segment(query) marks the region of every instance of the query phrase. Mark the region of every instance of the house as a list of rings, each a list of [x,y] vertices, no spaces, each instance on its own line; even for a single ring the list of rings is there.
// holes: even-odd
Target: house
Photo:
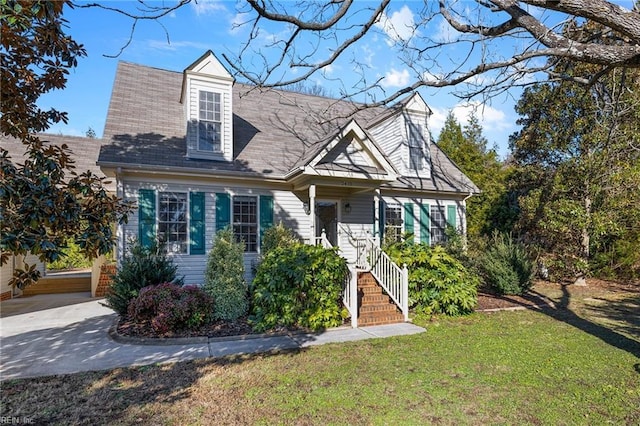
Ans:
[[[119,257],[133,236],[146,244],[158,237],[164,240],[186,283],[202,283],[206,259],[216,231],[229,225],[245,243],[245,268],[249,276],[259,256],[261,237],[267,228],[280,221],[309,243],[321,238],[333,246],[351,263],[361,262],[363,241],[378,247],[382,238],[397,238],[408,232],[414,240],[433,244],[443,241],[447,223],[465,233],[465,199],[480,191],[430,139],[427,123],[431,110],[417,92],[388,108],[362,108],[360,104],[280,90],[264,90],[236,82],[210,50],[180,73],[126,62],[118,64],[98,164],[105,175],[115,178],[117,195],[138,203],[138,213],[119,227]]]

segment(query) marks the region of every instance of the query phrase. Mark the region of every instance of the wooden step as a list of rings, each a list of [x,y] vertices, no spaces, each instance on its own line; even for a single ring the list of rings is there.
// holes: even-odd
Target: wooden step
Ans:
[[[62,273],[60,274],[54,274],[43,277],[34,284],[26,287],[23,292],[23,296],[29,296],[41,294],[53,294],[79,292],[91,292],[91,273],[70,273],[68,274]]]

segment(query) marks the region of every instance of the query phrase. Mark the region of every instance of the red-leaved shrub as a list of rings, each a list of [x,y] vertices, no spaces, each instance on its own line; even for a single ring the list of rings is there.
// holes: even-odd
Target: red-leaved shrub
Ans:
[[[128,308],[129,319],[137,323],[150,322],[153,329],[159,335],[187,330],[194,330],[211,321],[213,317],[214,307],[214,299],[197,286],[190,285],[182,287],[171,283],[162,284],[149,286],[141,289],[139,295],[130,302]]]

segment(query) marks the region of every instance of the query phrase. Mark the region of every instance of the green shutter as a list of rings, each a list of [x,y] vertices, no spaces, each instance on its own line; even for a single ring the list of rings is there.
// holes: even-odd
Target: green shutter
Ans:
[[[412,234],[410,241],[415,241],[413,236],[414,232],[414,208],[413,203],[404,203],[404,230],[405,234]]]
[[[259,206],[260,228],[260,242],[264,234],[265,230],[272,226],[274,222],[274,201],[273,196],[267,195],[261,195],[259,198]]]
[[[201,192],[190,192],[190,254],[195,255],[205,254],[205,194]]]
[[[447,223],[456,230],[456,206],[454,205],[450,205],[448,206],[447,207]]]
[[[223,193],[216,193],[216,204],[215,208],[216,216],[216,231],[221,230],[227,227],[231,222],[231,198],[229,194]]]
[[[420,241],[428,245],[430,242],[430,208],[429,204],[420,204]]]
[[[382,242],[384,238],[385,226],[385,208],[386,204],[382,198],[379,202],[379,225],[380,239]]]
[[[154,190],[144,189],[140,189],[138,193],[138,238],[142,247],[150,247],[156,239],[156,195]]]

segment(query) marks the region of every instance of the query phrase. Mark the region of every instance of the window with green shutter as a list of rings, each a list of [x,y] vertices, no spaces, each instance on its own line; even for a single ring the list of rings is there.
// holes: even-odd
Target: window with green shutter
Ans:
[[[447,206],[447,224],[455,229],[457,229],[456,210],[457,210],[455,205],[451,205]]]
[[[404,230],[405,234],[409,234],[414,235],[414,207],[413,203],[404,203],[404,215],[405,213],[404,222]],[[410,241],[413,241],[413,237],[411,237]]]
[[[274,225],[274,200],[273,196],[269,195],[261,195],[259,198],[259,205],[260,227],[259,234],[260,232],[260,242],[262,240],[265,230]]]
[[[430,225],[431,227],[430,210],[429,212],[430,207],[429,204],[420,204],[420,241],[426,244],[430,244]]]
[[[156,194],[154,190],[144,189],[140,189],[138,192],[138,238],[142,246],[147,247],[151,246],[156,238]]]
[[[225,193],[216,193],[215,211],[216,215],[216,231],[223,229],[231,224],[231,198],[229,194]]]
[[[191,192],[190,195],[190,254],[195,255],[205,254],[205,194],[201,192]]]

